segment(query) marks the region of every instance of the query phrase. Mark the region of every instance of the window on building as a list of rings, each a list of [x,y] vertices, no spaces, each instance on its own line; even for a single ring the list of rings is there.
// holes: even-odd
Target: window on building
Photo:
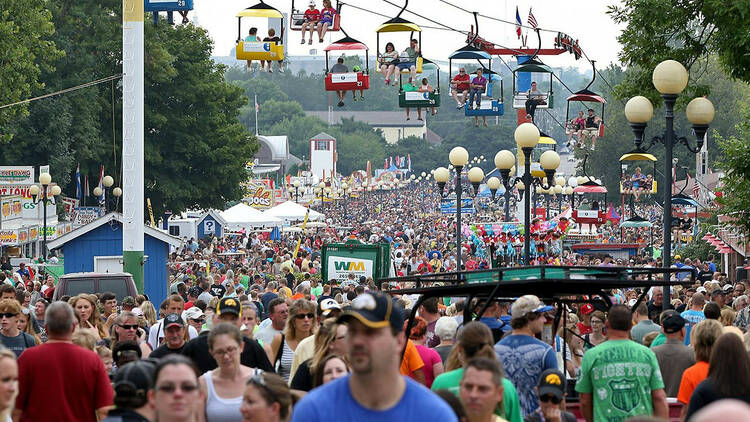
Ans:
[[[169,226],[169,234],[173,236],[179,236],[180,234],[180,227],[178,226]]]
[[[325,140],[317,140],[315,144],[315,150],[322,151],[327,151],[330,149],[329,146],[329,141]]]

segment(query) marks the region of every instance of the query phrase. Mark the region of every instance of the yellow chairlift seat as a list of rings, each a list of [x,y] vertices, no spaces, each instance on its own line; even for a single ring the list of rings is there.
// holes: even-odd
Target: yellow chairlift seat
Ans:
[[[620,159],[620,162],[633,161],[649,161],[653,163],[654,167],[653,173],[656,174],[656,163],[657,159],[654,155],[647,152],[641,149],[637,149],[630,152],[623,154]],[[652,177],[650,193],[655,194],[658,192],[658,183],[656,179]],[[620,183],[620,194],[626,194],[625,189],[621,180]],[[621,178],[624,176],[624,170],[621,165]]]
[[[415,61],[415,65],[416,73],[421,74],[423,70],[423,59],[421,53],[422,44],[421,35],[421,27],[418,25],[405,19],[398,17],[396,17],[380,25],[376,30],[376,46],[378,65],[376,68],[376,72],[381,72],[380,65],[381,54],[380,45],[380,34],[383,33],[406,32],[412,33],[417,32],[420,52]],[[400,69],[400,73],[409,73],[410,69]],[[412,39],[410,34],[409,41]]]
[[[284,29],[284,16],[280,11],[262,2],[247,8],[237,13],[238,23],[238,34],[235,51],[237,60],[258,60],[279,61],[284,59],[284,47],[283,43]],[[242,35],[241,23],[243,18],[260,18],[279,19],[281,24],[281,29],[280,34],[276,34],[280,41],[245,41]]]

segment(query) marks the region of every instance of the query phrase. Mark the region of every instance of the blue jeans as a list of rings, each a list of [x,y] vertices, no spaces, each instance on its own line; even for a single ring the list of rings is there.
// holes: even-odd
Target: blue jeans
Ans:
[[[484,91],[484,89],[478,88],[473,88],[470,91],[469,98],[469,102],[470,106],[474,102],[475,94],[476,96],[476,103],[477,107],[481,107],[481,96]]]

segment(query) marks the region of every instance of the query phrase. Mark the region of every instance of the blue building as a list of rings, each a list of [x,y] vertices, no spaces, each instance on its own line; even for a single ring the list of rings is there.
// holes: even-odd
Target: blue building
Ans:
[[[110,213],[86,225],[80,227],[48,243],[49,250],[60,249],[65,258],[64,263],[64,274],[82,272],[123,272],[122,258],[123,244],[122,218],[120,213]],[[167,296],[167,263],[171,245],[178,248],[181,244],[181,240],[162,231],[145,225],[144,232],[144,252],[146,259],[144,266],[144,292],[156,306]]]
[[[209,210],[202,215],[198,220],[197,225],[197,237],[201,239],[209,236],[222,237],[226,223],[219,213],[213,210]]]

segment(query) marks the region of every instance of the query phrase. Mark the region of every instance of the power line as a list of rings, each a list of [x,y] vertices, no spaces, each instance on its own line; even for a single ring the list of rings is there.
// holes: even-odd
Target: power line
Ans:
[[[99,79],[92,81],[79,85],[54,92],[36,97],[4,105],[0,105],[0,109],[6,108],[18,105],[25,104],[35,101],[75,91],[81,89],[122,78],[123,74],[116,74],[111,76]]]

